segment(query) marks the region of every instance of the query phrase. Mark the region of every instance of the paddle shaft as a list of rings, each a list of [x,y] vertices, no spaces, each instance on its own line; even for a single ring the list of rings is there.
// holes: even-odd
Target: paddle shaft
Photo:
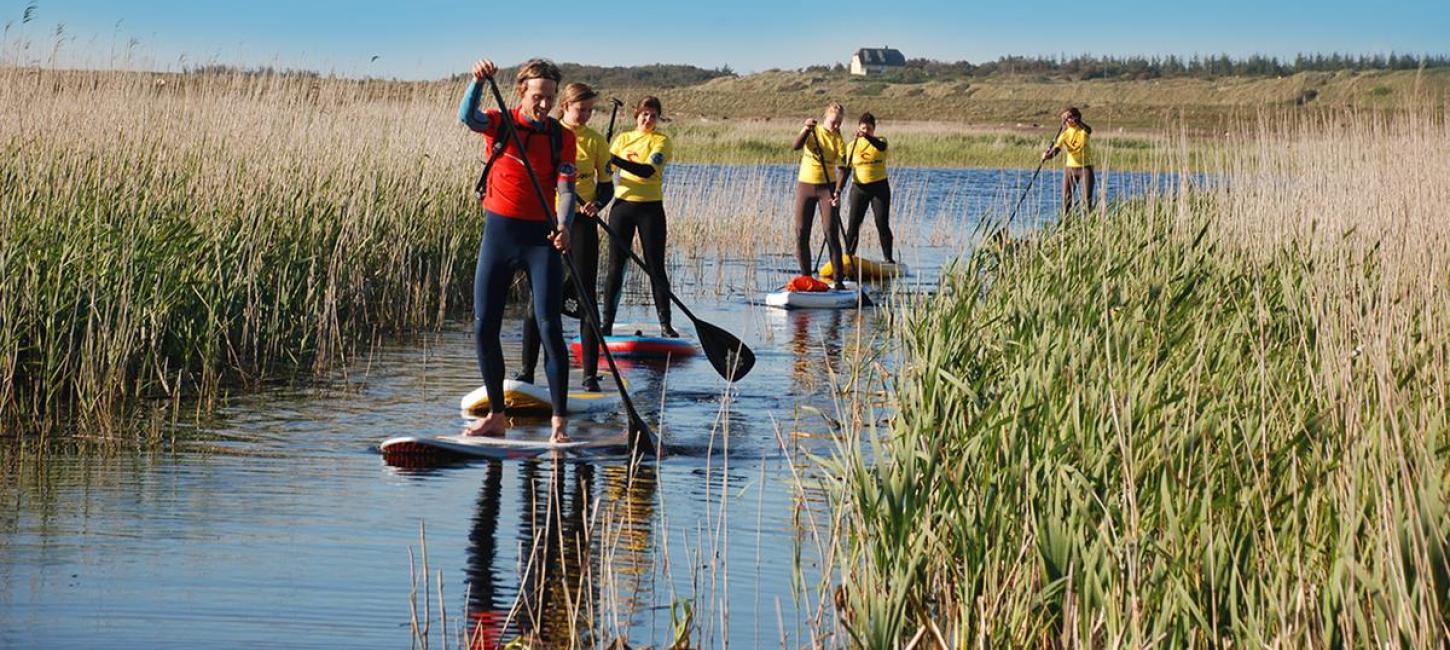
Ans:
[[[626,240],[609,226],[604,220],[600,219],[598,224],[606,233],[614,243],[617,250],[623,250],[646,274],[652,282],[656,282],[646,263],[633,249],[632,242]],[[701,322],[677,296],[672,290],[667,289],[666,292],[672,303],[678,307],[684,315],[698,326]]]
[[[611,97],[611,112],[610,121],[606,133],[607,150],[612,150],[612,144],[615,129],[618,110],[622,104],[618,99]],[[615,298],[612,306],[617,312],[619,295],[622,295],[622,290]],[[597,216],[596,220],[601,226],[605,226],[605,219],[601,216]]]
[[[815,134],[815,127],[811,127],[808,138],[816,144],[815,155],[818,163],[821,167],[828,183],[835,185],[824,161],[823,154],[819,141]],[[845,247],[846,234],[840,218],[840,196],[837,194],[836,217],[832,221],[838,234],[841,238],[841,246]],[[817,254],[814,267],[820,269],[820,259],[825,250],[830,233],[823,231],[823,240]],[[845,268],[834,269],[834,274],[839,281],[845,281]],[[844,267],[845,254],[843,249],[842,253],[841,266]],[[809,151],[809,145],[806,146]]]
[[[606,143],[607,147],[612,146],[612,142],[615,128],[618,110],[622,104],[617,98],[610,97],[611,109],[611,114],[609,124],[606,131]]]
[[[738,337],[719,327],[698,318],[671,289],[665,288],[670,301],[695,325],[700,344],[705,350],[718,374],[723,378],[732,382],[743,378],[753,366],[753,353]],[[597,223],[614,243],[616,251],[623,251],[644,271],[652,283],[656,281],[645,261],[632,249],[632,242],[626,240],[609,226],[603,219],[596,219]],[[736,359],[747,356],[751,360],[742,365],[731,363],[724,367],[714,364],[719,353],[734,354]]]
[[[638,413],[629,395],[615,361],[607,346],[603,346],[603,353],[627,411],[631,427],[630,445],[632,453],[638,453],[640,438],[652,449],[656,449],[656,442],[650,429]],[[519,153],[519,158],[525,169],[537,198],[546,215],[546,219],[551,228],[557,230],[558,224],[552,207],[533,168],[523,141],[514,125],[508,123],[507,128],[510,137]],[[591,328],[599,341],[605,340],[598,318],[597,307],[591,297],[584,291],[572,253],[560,251],[571,272],[571,278],[578,293],[586,325]],[[502,114],[502,120],[512,121],[514,117],[505,102],[493,77],[487,77],[492,94]],[[498,128],[506,128],[503,123]]]
[[[1027,186],[1009,215],[1009,219],[1004,224],[998,233],[1005,232],[1011,225],[1021,205],[1025,200],[1046,162],[1046,157],[1040,159],[1036,169],[1031,177]],[[1057,139],[1065,128],[1065,124],[1060,125],[1057,134],[1053,135],[1052,145],[1049,145],[1049,149],[1056,144]]]

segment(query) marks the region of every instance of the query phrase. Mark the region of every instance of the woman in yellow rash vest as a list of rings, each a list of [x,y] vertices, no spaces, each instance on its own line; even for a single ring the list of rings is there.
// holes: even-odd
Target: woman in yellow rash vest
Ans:
[[[603,304],[603,329],[606,336],[611,334],[628,254],[621,246],[631,243],[637,230],[651,284],[654,301],[663,337],[679,337],[672,327],[668,277],[665,268],[665,252],[667,237],[662,185],[664,168],[672,157],[672,144],[667,135],[655,130],[662,115],[662,106],[658,97],[646,96],[635,107],[636,129],[616,136],[610,147],[610,162],[619,172],[614,188],[616,202],[610,211],[609,225],[621,239],[612,243]]]
[[[834,269],[842,269],[842,248],[838,226],[840,211],[837,181],[846,171],[843,162],[845,146],[840,130],[845,108],[840,103],[832,103],[826,107],[823,122],[819,123],[814,119],[808,119],[792,145],[792,150],[803,150],[798,177],[794,207],[797,257],[801,276],[813,276],[810,240],[815,211],[819,210]],[[835,284],[837,289],[844,289],[844,273],[837,272]]]
[[[1062,188],[1063,194],[1063,214],[1068,213],[1072,207],[1074,187],[1081,187],[1085,204],[1089,212],[1094,208],[1095,184],[1094,161],[1090,144],[1091,127],[1083,121],[1079,108],[1068,106],[1059,114],[1063,122],[1063,127],[1056,141],[1043,155],[1043,160],[1051,159],[1065,149],[1067,153],[1065,164]]]
[[[845,246],[847,255],[854,257],[858,248],[860,230],[868,206],[872,212],[886,263],[895,263],[893,255],[893,238],[889,223],[891,196],[886,168],[887,144],[885,138],[875,137],[876,119],[873,114],[866,112],[859,119],[855,137],[846,147],[845,165],[854,181],[851,187]],[[838,182],[837,195],[846,179],[844,175]]]
[[[565,86],[560,98],[561,124],[575,135],[577,146],[576,196],[579,206],[570,237],[571,247],[583,287],[592,302],[597,303],[597,286],[599,251],[599,215],[613,197],[613,186],[608,165],[609,161],[608,144],[603,136],[587,125],[600,96],[588,84],[575,82]],[[522,368],[513,378],[533,384],[540,348],[539,330],[529,309],[523,327]],[[581,330],[583,382],[586,391],[600,392],[598,372],[598,343],[591,328],[584,326]]]

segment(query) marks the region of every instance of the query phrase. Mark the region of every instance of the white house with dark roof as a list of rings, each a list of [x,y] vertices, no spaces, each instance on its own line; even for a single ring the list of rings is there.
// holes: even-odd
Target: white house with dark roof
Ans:
[[[887,47],[879,48],[861,48],[851,58],[850,73],[854,75],[872,75],[903,68],[907,62],[904,55],[898,50]]]

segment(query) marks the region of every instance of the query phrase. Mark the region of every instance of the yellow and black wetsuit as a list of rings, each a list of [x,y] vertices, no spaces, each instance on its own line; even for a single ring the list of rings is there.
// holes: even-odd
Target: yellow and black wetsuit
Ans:
[[[609,224],[624,243],[632,242],[637,231],[650,279],[654,301],[663,336],[676,336],[671,324],[668,276],[665,269],[665,252],[667,240],[666,216],[663,204],[663,171],[672,156],[672,144],[668,136],[656,130],[646,131],[634,130],[617,135],[610,146],[611,164],[617,169],[618,177],[614,187],[616,201],[610,211]],[[603,306],[603,324],[606,335],[612,333],[628,252],[621,248],[621,241],[614,241],[606,276]]]
[[[858,247],[860,230],[867,208],[872,210],[885,261],[894,264],[893,249],[893,236],[889,226],[891,192],[886,170],[887,144],[885,138],[864,135],[856,138],[847,146],[846,165],[851,171],[853,178],[849,204],[845,247],[848,255],[855,256]]]
[[[1076,126],[1065,126],[1053,146],[1067,152],[1062,186],[1064,214],[1072,208],[1074,187],[1081,187],[1087,209],[1091,211],[1094,206],[1095,184],[1094,159],[1090,143],[1091,127],[1081,123]]]
[[[801,276],[812,276],[816,271],[812,267],[810,238],[815,211],[819,211],[834,269],[842,268],[842,250],[838,222],[840,213],[839,204],[832,206],[831,201],[835,194],[836,179],[840,178],[845,150],[844,142],[840,133],[818,125],[802,131],[791,148],[802,150],[802,154],[794,203],[796,242],[796,250]]]

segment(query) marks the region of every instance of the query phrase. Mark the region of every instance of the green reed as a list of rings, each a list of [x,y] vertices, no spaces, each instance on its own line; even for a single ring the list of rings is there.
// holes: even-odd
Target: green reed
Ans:
[[[973,167],[1008,168],[1034,168],[1039,160],[1038,156],[1054,133],[1055,125],[1013,130],[977,128],[942,122],[882,122],[878,134],[888,138],[888,165],[893,166],[948,168]],[[820,115],[802,115],[800,120],[748,120],[720,121],[676,120],[667,127],[675,143],[678,159],[689,162],[751,164],[759,163],[797,164],[802,154],[788,149],[805,118]],[[1105,130],[1098,134],[1094,146],[1101,165],[1110,163],[1117,170],[1152,170],[1155,151],[1162,147],[1158,138],[1110,133]],[[856,126],[853,117],[842,124],[842,133],[849,141]]]
[[[845,524],[833,554],[839,570],[841,625],[860,647],[896,647],[921,632],[957,647],[1438,647],[1450,637],[1450,573],[1447,569],[1447,369],[1446,224],[1431,218],[1450,186],[1414,157],[1445,137],[1443,115],[1272,123],[1250,139],[1261,151],[1226,155],[1227,169],[1243,163],[1224,189],[1153,199],[1071,219],[1031,241],[984,246],[944,278],[936,297],[907,300],[896,313],[906,363],[895,387],[899,407],[888,432],[870,432],[825,462]],[[1314,156],[1342,135],[1357,159]],[[1374,180],[1341,190],[1334,183],[1351,177]]]

